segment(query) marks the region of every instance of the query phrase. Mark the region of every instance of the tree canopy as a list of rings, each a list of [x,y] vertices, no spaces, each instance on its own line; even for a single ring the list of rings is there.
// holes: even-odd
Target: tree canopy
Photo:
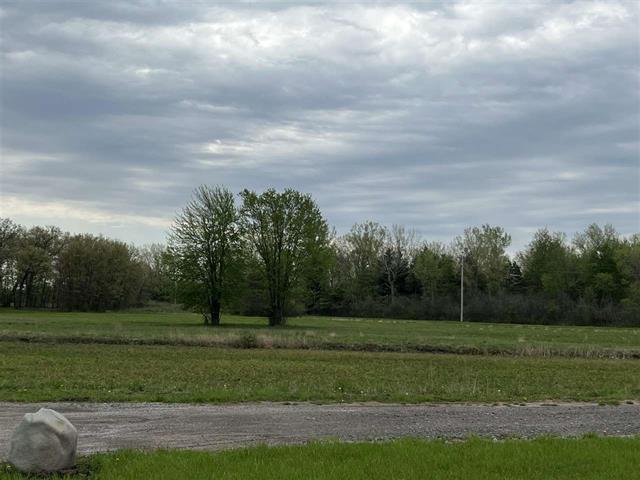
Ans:
[[[203,185],[195,190],[191,199],[174,221],[169,238],[169,252],[173,258],[176,276],[184,292],[183,298],[187,304],[199,308],[203,315],[205,324],[219,325],[221,316],[221,303],[227,292],[227,281],[240,250],[241,238],[239,213],[235,205],[234,196],[228,189],[221,187],[211,187]]]
[[[270,325],[282,325],[286,322],[287,309],[291,291],[318,260],[328,254],[328,227],[318,207],[311,197],[291,189],[278,193],[272,188],[260,194],[245,189],[240,194],[243,200],[242,213],[243,230],[250,245],[261,260],[260,264],[268,284]]]

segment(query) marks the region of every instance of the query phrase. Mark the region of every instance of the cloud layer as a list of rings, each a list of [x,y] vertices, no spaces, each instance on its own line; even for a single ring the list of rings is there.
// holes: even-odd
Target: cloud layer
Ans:
[[[55,223],[71,230],[100,232],[136,242],[161,241],[172,217],[199,183],[226,184],[233,190],[293,187],[313,194],[330,222],[343,232],[354,222],[369,219],[412,226],[429,239],[449,239],[468,226],[487,222],[504,226],[514,237],[514,247],[521,247],[536,228],[543,226],[572,233],[592,222],[611,222],[623,233],[640,232],[640,98],[638,92],[640,57],[638,6],[633,2],[421,3],[407,5],[338,3],[215,5],[204,2],[68,2],[5,2],[2,6],[2,213],[24,223]]]

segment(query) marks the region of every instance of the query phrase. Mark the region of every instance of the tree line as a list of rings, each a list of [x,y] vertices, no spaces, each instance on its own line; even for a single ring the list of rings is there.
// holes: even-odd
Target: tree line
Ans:
[[[141,305],[150,300],[176,302],[201,313],[206,324],[219,325],[222,311],[268,317],[270,325],[284,325],[288,316],[306,314],[452,320],[459,317],[461,281],[465,289],[465,320],[560,324],[640,325],[640,233],[624,238],[610,226],[591,225],[570,240],[562,233],[542,228],[535,233],[526,248],[511,257],[507,253],[512,237],[499,226],[484,225],[468,228],[449,244],[421,240],[415,231],[399,225],[385,226],[372,221],[357,223],[343,236],[330,229],[313,198],[294,190],[255,192],[243,189],[238,198],[225,187],[200,186],[174,221],[165,245],[137,247],[99,236],[66,234],[54,227],[25,228],[5,219],[0,222],[0,302],[6,307],[104,311]]]
[[[165,254],[165,247],[158,245],[150,245],[139,248],[114,240],[87,234],[72,235],[52,226],[26,228],[5,217],[0,222],[0,305],[5,307],[26,308],[46,308],[62,310],[101,311],[131,308],[153,300],[167,300],[167,284],[170,278],[163,269],[166,264],[162,258]]]

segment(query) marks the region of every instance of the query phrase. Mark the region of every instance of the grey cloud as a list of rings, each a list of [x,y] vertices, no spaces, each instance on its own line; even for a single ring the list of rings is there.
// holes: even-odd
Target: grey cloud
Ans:
[[[314,194],[331,223],[341,231],[366,218],[411,225],[430,238],[448,239],[469,225],[490,222],[506,226],[520,248],[534,228],[546,226],[571,233],[591,222],[612,222],[623,234],[639,230],[640,99],[637,88],[640,57],[638,9],[625,2],[507,4],[428,2],[408,5],[260,3],[250,5],[164,2],[8,2],[2,6],[2,140],[3,160],[2,195],[26,206],[14,216],[24,222],[47,221],[139,241],[163,239],[163,228],[156,219],[170,219],[198,183],[227,183],[233,190],[291,186]],[[51,212],[63,212],[62,204],[82,212],[71,219],[38,217],[37,204],[52,204]],[[126,228],[109,219],[120,215],[127,219]]]

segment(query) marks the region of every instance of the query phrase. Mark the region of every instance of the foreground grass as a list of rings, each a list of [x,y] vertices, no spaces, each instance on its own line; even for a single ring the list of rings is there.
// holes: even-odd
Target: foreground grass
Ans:
[[[385,402],[516,402],[551,400],[569,400],[606,402],[640,398],[640,362],[636,360],[605,359],[475,356],[463,355],[296,350],[236,349],[171,346],[147,346],[0,342],[0,401],[130,401],[199,402],[290,401],[336,402],[378,401]]]
[[[476,439],[455,443],[409,439],[385,443],[315,443],[302,446],[270,447],[266,446],[216,453],[185,451],[160,451],[149,453],[126,451],[95,455],[81,460],[80,471],[85,473],[56,478],[89,478],[97,480],[135,480],[149,477],[158,480],[183,479],[299,479],[400,479],[495,480],[499,479],[554,480],[586,480],[635,478],[640,470],[640,438],[607,438],[588,437],[580,439],[561,439],[511,440],[498,442]],[[16,473],[6,466],[0,468],[0,477],[9,480],[23,480],[29,477]]]
[[[347,350],[396,351],[436,351],[454,353],[502,353],[520,355],[603,357],[640,357],[640,328],[611,328],[521,325],[447,322],[319,317],[292,318],[284,328],[268,328],[266,318],[224,316],[222,327],[216,328],[203,326],[200,316],[188,312],[166,313],[75,313],[23,311],[0,309],[0,339],[41,341],[163,344],[184,345],[245,346]]]

